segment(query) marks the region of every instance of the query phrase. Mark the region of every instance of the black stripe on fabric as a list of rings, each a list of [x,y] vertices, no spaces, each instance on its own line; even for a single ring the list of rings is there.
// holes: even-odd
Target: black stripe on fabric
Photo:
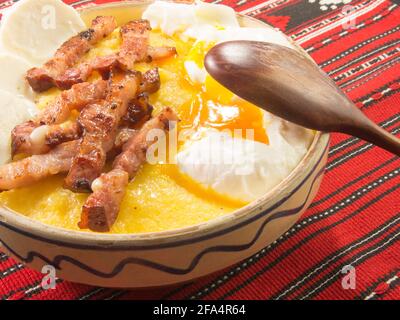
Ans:
[[[327,268],[338,261],[345,255],[350,255],[353,251],[358,249],[379,238],[389,230],[396,227],[396,222],[400,222],[400,216],[398,215],[392,217],[367,234],[361,237],[341,248],[340,248],[304,272],[271,297],[269,299],[275,300],[285,298],[285,297],[302,288],[304,284],[312,282],[315,277],[321,275],[316,272],[323,272],[323,268]],[[353,258],[357,257],[356,254]]]
[[[344,147],[349,147],[354,145],[363,140],[360,139],[355,137],[351,137],[342,141],[341,142],[330,147],[331,150],[329,152],[329,157],[331,157],[341,152],[347,148]],[[377,124],[383,128],[387,128],[392,126],[396,124],[400,121],[400,114],[396,114]]]
[[[266,19],[262,17],[263,15],[268,14],[268,16],[273,15],[279,11],[287,7],[294,5],[292,2],[294,1],[299,2],[303,0],[291,0],[293,1],[287,0],[275,0],[274,6],[273,7],[269,6],[261,7],[263,8],[257,9],[257,14],[246,14],[263,21],[271,25],[271,23],[267,21],[266,20]]]
[[[103,298],[103,300],[112,300],[123,295],[124,294],[129,293],[129,291],[127,290],[115,290],[110,293],[110,294]],[[81,298],[80,300],[82,300]]]
[[[347,221],[365,210],[372,205],[398,189],[400,186],[394,186],[368,202],[364,205],[353,212],[347,216],[337,221],[330,225],[320,229],[312,234],[302,239],[295,245],[279,257],[272,262],[265,266],[243,282],[217,299],[224,299],[234,294],[242,289],[273,267],[279,264],[283,260],[295,251],[300,248],[309,241],[321,234]]]
[[[395,48],[396,50],[389,49],[394,46],[396,46],[399,42],[400,44],[400,39],[392,39],[392,40],[382,44],[377,47],[371,48],[372,49],[366,52],[362,52],[359,56],[353,58],[348,62],[344,64],[341,65],[335,69],[328,72],[327,75],[331,76],[337,73],[358,63],[367,58],[371,57],[380,53],[383,51],[390,50],[397,52],[397,47]]]
[[[27,293],[24,297],[24,299],[32,298],[32,297],[41,293],[46,290],[40,285],[36,289],[33,285],[31,289],[35,289]],[[61,279],[56,279],[56,285],[62,284],[61,283],[65,281]],[[27,292],[29,290],[28,288]]]
[[[25,268],[24,264],[18,263],[14,265],[5,270],[0,272],[0,280],[3,280],[10,275],[16,272]]]
[[[176,290],[173,290],[162,297],[161,300],[166,300],[174,295],[187,288],[191,286],[194,283],[189,283],[187,284],[186,284],[180,287],[175,289]]]
[[[369,102],[365,102],[361,108],[361,110],[364,110],[368,108],[372,105],[378,102],[391,96],[396,93],[400,90],[400,87],[396,89],[391,89],[388,93],[384,93],[382,97],[378,99],[373,99]],[[391,81],[386,85],[380,88],[367,96],[366,97],[365,95],[363,99],[357,99],[356,103],[358,102],[362,102],[370,99],[374,95],[390,88],[391,85],[396,83],[400,83],[400,79],[395,79],[397,80]]]
[[[3,262],[9,259],[8,255],[4,254],[5,253],[0,253],[0,262]]]
[[[323,49],[329,45],[330,45],[338,41],[346,41],[342,38],[344,38],[348,36],[353,35],[359,31],[376,23],[379,22],[386,17],[394,12],[397,8],[394,8],[386,15],[380,19],[376,20],[375,20],[371,23],[367,25],[364,25],[358,28],[355,31],[349,32],[342,37],[337,38],[339,39],[334,39],[316,48],[314,48],[315,45],[325,40],[326,38],[319,40],[318,40],[312,44],[304,48],[309,54],[313,53],[316,51]],[[375,14],[375,16],[379,15],[383,12],[387,10],[388,7],[386,7],[381,10]],[[343,30],[341,30],[329,36],[329,38],[331,38],[343,32]],[[372,17],[367,17],[359,23],[358,24],[358,25],[362,24],[366,23],[364,22],[368,20]]]
[[[310,34],[308,33],[313,32],[322,27],[326,26],[327,25],[320,26],[322,25],[320,24],[329,19],[319,19],[322,21],[318,21],[318,19],[314,20],[311,20],[311,24],[314,24],[312,23],[313,21],[317,22],[313,25],[315,26],[307,25],[302,27],[301,25],[300,25],[295,28],[300,29],[299,31],[295,30],[294,29],[291,33],[295,38],[305,35]],[[363,9],[370,4],[373,0],[369,0],[367,1],[355,4],[353,6],[359,10]],[[334,22],[343,18],[344,17],[340,17],[336,16],[337,17],[332,17],[329,22],[330,23]],[[305,32],[306,29],[311,28],[309,27],[313,27],[311,31]]]
[[[393,282],[389,284],[389,289],[385,292],[381,294],[377,294],[370,300],[381,300],[385,298],[389,293],[399,285],[400,285],[400,278],[395,279]]]
[[[126,292],[122,292],[122,291],[120,292],[116,292],[111,295],[108,297],[103,300],[113,300],[117,298],[119,298]]]
[[[374,79],[387,70],[399,62],[399,56],[389,57],[389,60],[383,62],[379,64],[373,65],[364,70],[356,75],[354,73],[352,78],[341,83],[342,84],[337,84],[338,86],[343,92],[348,93],[356,89]],[[358,98],[357,103],[359,99]]]
[[[380,64],[376,64],[369,67],[363,70],[359,74],[354,74],[347,80],[337,86],[342,89],[343,92],[348,93],[354,90],[376,78],[382,74],[382,73],[387,71],[399,62],[400,56],[390,56],[386,61],[382,60]]]
[[[349,152],[337,158],[332,161],[327,165],[326,170],[328,172],[338,167],[359,155],[364,153],[373,148],[373,147],[377,148],[379,148],[370,143],[364,143],[364,144],[357,148],[352,150]],[[394,128],[389,132],[394,135],[398,133],[400,130],[400,126]]]
[[[313,289],[310,291],[311,288],[307,288],[307,292],[305,292],[293,298],[294,300],[305,299],[311,299],[326,289],[336,281],[336,279],[342,275],[341,271],[343,266],[350,265],[355,267],[361,264],[367,260],[383,252],[396,241],[400,240],[400,227],[394,231],[389,234],[377,243],[370,247],[359,253],[354,257],[349,258],[348,260],[343,262],[340,267],[337,268],[328,274],[318,281],[313,285]]]
[[[76,300],[88,300],[100,293],[105,291],[108,288],[96,287],[94,288],[92,288],[87,292],[81,296],[76,298]]]
[[[378,76],[384,72],[388,70],[399,62],[399,56],[390,57],[390,59],[382,63],[373,66],[367,69],[363,70],[363,73],[357,75],[341,83],[339,86],[345,93],[352,91],[362,85],[365,84]],[[351,85],[353,85],[349,88],[346,88]]]
[[[347,55],[356,52],[365,46],[366,46],[373,43],[377,40],[381,40],[380,39],[392,34],[397,31],[400,31],[400,26],[396,26],[396,27],[385,32],[374,36],[365,40],[361,42],[330,58],[322,62],[318,63],[318,65],[322,68],[324,68],[335,62],[339,61],[342,59],[346,58]]]
[[[334,22],[343,18],[343,15],[341,15],[341,8],[337,9],[309,20],[292,28],[285,31],[289,34],[296,36],[296,32],[299,33],[308,28],[313,24],[315,24],[323,22],[327,20],[329,20],[328,24]],[[359,7],[359,9],[363,9],[363,6],[367,5],[373,0],[368,0],[370,1],[359,1],[355,3],[354,4],[355,1],[352,2],[353,7]],[[328,17],[332,15],[334,15],[333,17],[329,18]]]
[[[237,11],[241,12],[241,11],[249,9],[255,6],[255,5],[250,6],[247,5],[251,4],[255,2],[255,0],[246,0],[242,3],[239,2],[241,1],[237,1],[234,8]],[[213,0],[210,2],[214,3],[219,0]],[[248,8],[243,8],[244,5],[249,6],[247,7]],[[221,2],[220,0],[219,2]]]
[[[36,287],[40,285],[42,280],[40,280],[35,282],[20,288],[16,290],[12,290],[7,294],[0,297],[0,300],[6,300],[13,296],[14,295],[18,293],[27,291]]]
[[[313,215],[301,220],[286,233],[276,240],[275,244],[269,246],[260,253],[246,260],[246,269],[260,260],[271,251],[275,249],[277,245],[290,238],[291,238],[301,230],[322,220],[330,216],[340,210],[372,191],[383,183],[391,180],[400,174],[399,170],[394,170],[361,187],[348,196],[337,202],[324,211],[320,211]],[[243,270],[237,266],[235,266],[222,276],[212,282],[214,284],[218,283],[220,285]],[[210,283],[196,293],[191,295],[191,297],[196,299],[202,296],[202,292],[207,288],[209,288],[207,294],[220,287],[216,285],[211,290]],[[346,222],[350,217],[355,216],[358,212],[353,214],[349,217],[345,217],[337,222]],[[291,248],[283,254],[283,258],[279,257],[278,259],[282,260],[289,255],[288,251],[296,249]],[[306,237],[311,239],[316,235],[323,232],[319,230],[316,234]],[[309,240],[302,239],[297,245],[307,242]],[[308,224],[301,223],[308,220]],[[341,202],[345,204],[344,206],[340,206]],[[393,174],[393,173],[397,171],[397,175]],[[388,177],[387,179],[383,179],[383,177]],[[361,193],[363,190],[367,190],[365,192]],[[392,173],[392,176],[388,175]],[[384,180],[380,183],[378,182]]]
[[[400,268],[399,270],[398,268],[393,271],[392,271],[385,275],[380,277],[365,289],[360,295],[355,298],[357,300],[363,300],[372,293],[377,286],[381,283],[383,283],[387,281],[393,277],[399,272],[400,272]]]
[[[364,66],[361,64],[355,66],[348,70],[344,71],[337,76],[336,76],[331,79],[337,83],[346,80],[346,81],[341,83],[340,86],[343,87],[347,86],[349,84],[360,80],[367,75],[371,74],[371,70],[379,70],[383,65],[397,63],[397,59],[399,58],[399,55],[395,56],[400,52],[398,48],[395,48],[379,56],[374,57],[369,60],[370,61],[364,62],[369,64],[368,66]],[[384,58],[380,56],[385,55]]]
[[[361,180],[382,169],[394,162],[398,160],[398,156],[393,156],[392,158],[371,170],[344,185],[338,189],[335,189],[335,191],[329,194],[323,198],[317,201],[315,201],[310,205],[309,209],[313,208],[324,203],[326,201],[332,198]]]

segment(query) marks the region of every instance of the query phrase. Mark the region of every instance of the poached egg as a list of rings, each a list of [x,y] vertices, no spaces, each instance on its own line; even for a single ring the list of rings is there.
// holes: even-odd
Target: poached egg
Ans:
[[[204,56],[215,44],[232,40],[248,40],[270,42],[293,48],[292,43],[280,32],[274,29],[240,27],[234,11],[227,6],[199,2],[193,5],[163,2],[157,1],[148,7],[142,17],[149,20],[152,27],[172,36],[178,37],[184,41],[195,41],[185,59],[184,67],[191,83],[198,86],[200,92],[187,108],[191,112],[182,116],[182,125],[199,129],[182,147],[177,156],[177,165],[181,174],[210,192],[210,196],[215,193],[230,201],[238,201],[245,204],[257,199],[273,188],[288,176],[298,164],[307,151],[313,137],[312,132],[271,115],[236,96],[213,79],[204,69]],[[225,129],[229,129],[231,134],[236,128],[253,129],[253,135],[251,139],[226,133]]]

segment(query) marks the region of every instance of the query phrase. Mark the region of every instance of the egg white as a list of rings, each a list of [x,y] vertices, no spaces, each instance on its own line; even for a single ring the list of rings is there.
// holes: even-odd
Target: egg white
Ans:
[[[177,154],[177,163],[180,170],[185,174],[205,187],[209,188],[226,197],[248,203],[257,199],[271,190],[290,174],[300,161],[307,151],[312,140],[313,134],[309,131],[275,117],[271,117],[272,121],[268,124],[267,131],[270,142],[268,145],[255,141],[233,137],[223,132],[211,130],[205,134],[203,138],[187,142],[184,148]],[[292,134],[300,129],[300,134]]]

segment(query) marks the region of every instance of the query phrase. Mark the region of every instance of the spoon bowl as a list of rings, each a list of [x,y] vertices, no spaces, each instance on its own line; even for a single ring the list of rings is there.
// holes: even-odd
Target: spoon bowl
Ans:
[[[238,96],[282,118],[305,127],[320,131],[346,133],[368,141],[400,156],[400,140],[385,131],[368,119],[321,69],[310,59],[295,50],[279,45],[271,43],[251,41],[229,41],[217,45],[210,50],[205,59],[205,67],[212,77]]]

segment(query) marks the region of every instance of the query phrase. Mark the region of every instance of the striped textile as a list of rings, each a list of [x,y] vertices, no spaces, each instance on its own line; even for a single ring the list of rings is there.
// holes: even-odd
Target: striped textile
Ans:
[[[96,288],[58,280],[56,290],[44,291],[40,285],[41,275],[25,267],[0,252],[0,299],[251,299],[400,299],[400,162],[399,158],[356,138],[334,133],[332,137],[330,156],[321,190],[310,208],[292,229],[248,260],[199,281],[178,287],[144,291],[131,291]],[[229,5],[239,12],[265,21],[279,28],[296,40],[337,83],[346,94],[373,120],[392,133],[400,134],[400,9],[394,2],[386,0],[353,0],[334,5],[323,5],[317,0],[218,0],[213,2]],[[356,288],[344,290],[342,286],[343,277],[342,268],[347,265],[354,266],[356,274]],[[66,1],[78,7],[93,5],[93,0]],[[10,5],[15,1],[0,1],[0,10]],[[343,24],[353,22],[353,28],[345,29]],[[94,3],[103,3],[107,0],[99,0]]]

